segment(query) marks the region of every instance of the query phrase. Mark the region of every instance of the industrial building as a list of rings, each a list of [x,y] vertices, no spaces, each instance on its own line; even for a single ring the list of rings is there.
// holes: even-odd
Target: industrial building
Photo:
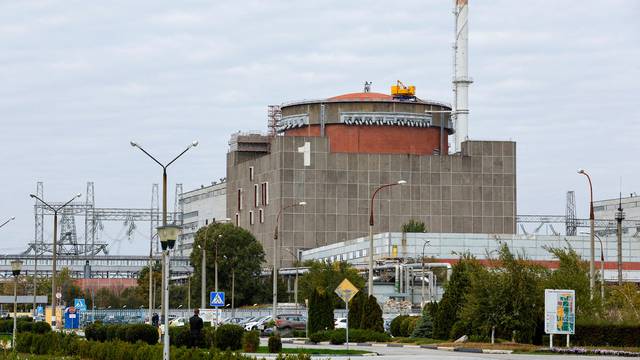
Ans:
[[[263,245],[270,261],[277,216],[281,209],[303,201],[307,205],[287,208],[282,213],[279,225],[282,257],[287,265],[297,257],[298,250],[309,249],[361,237],[367,234],[371,196],[379,186],[403,180],[408,184],[385,189],[378,194],[374,206],[374,232],[398,232],[403,224],[412,219],[424,221],[429,231],[447,233],[481,233],[512,234],[516,233],[516,145],[509,141],[463,141],[459,152],[449,154],[449,137],[454,130],[450,117],[451,107],[444,103],[421,99],[412,94],[384,94],[364,91],[312,101],[295,102],[283,105],[274,121],[271,135],[249,134],[233,134],[227,160],[227,217],[253,233]]]
[[[194,236],[198,229],[211,223],[226,218],[226,181],[224,178],[214,182],[207,186],[203,185],[196,189],[185,192],[179,195],[178,201],[183,212],[182,218],[183,222],[182,228],[182,232],[179,243],[179,248],[175,250],[180,254],[188,257],[193,246]]]

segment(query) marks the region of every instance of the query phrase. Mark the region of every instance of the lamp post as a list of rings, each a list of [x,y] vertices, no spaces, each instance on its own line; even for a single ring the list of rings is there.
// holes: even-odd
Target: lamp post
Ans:
[[[130,141],[131,146],[139,149],[156,163],[163,168],[162,197],[162,225],[167,226],[167,168],[190,149],[198,145],[198,141],[194,141],[190,144],[184,150],[165,165],[164,165],[138,144],[134,141]],[[151,305],[153,296],[151,288],[153,271],[152,242],[150,242],[149,277],[150,275],[149,301]],[[162,270],[163,274],[162,278],[165,279],[165,269],[168,265],[165,260],[165,257],[163,256]],[[166,315],[168,312],[168,304],[167,306],[163,300],[162,305],[162,313]],[[163,360],[169,360],[169,355],[168,344],[166,344],[167,349],[165,354],[163,354]],[[150,306],[149,314],[151,320],[152,306]],[[166,286],[163,282],[163,288]],[[168,334],[168,330],[164,332]],[[168,336],[166,341],[168,342]]]
[[[54,207],[49,204],[34,194],[30,194],[30,197],[36,199],[49,209],[54,213],[53,226],[53,236],[52,259],[52,274],[51,279],[52,287],[51,291],[52,291],[51,297],[52,307],[51,324],[53,328],[57,327],[56,310],[56,278],[57,256],[57,222],[58,212],[62,209],[68,205],[77,198],[81,197],[80,192],[69,201],[58,207]],[[36,296],[36,288],[34,285],[34,299]],[[36,247],[36,255],[37,253],[37,245]],[[34,281],[35,284],[35,278]]]
[[[163,360],[169,360],[169,322],[168,315],[169,293],[170,251],[174,248],[176,240],[180,234],[181,230],[180,226],[171,224],[173,225],[164,225],[157,228],[158,236],[159,236],[166,266],[164,268],[163,275],[164,279],[163,284],[163,305],[164,327]]]
[[[374,215],[374,209],[373,211],[375,197],[380,190],[397,185],[402,185],[408,183],[404,180],[396,181],[398,182],[383,185],[378,187],[373,193],[371,199],[370,206],[369,229],[369,253],[368,276],[368,294],[369,296],[373,295],[373,266],[374,252],[373,237]]]
[[[12,271],[14,278],[14,305],[13,324],[12,347],[13,351],[15,351],[16,345],[17,320],[17,287],[18,277],[21,271],[23,262],[20,260],[12,260],[11,263]]]
[[[10,222],[16,219],[14,218],[16,217],[11,217],[1,224],[0,223],[0,228],[1,228]]]
[[[286,248],[285,249],[294,258],[296,262],[295,265],[296,269],[295,273],[294,290],[294,301],[296,305],[296,313],[298,310],[298,285],[299,275],[298,277],[299,269],[298,270],[300,263],[299,265],[300,260],[297,255],[294,254],[290,249]]]
[[[593,299],[595,284],[595,241],[594,237],[595,233],[595,222],[593,200],[593,190],[591,178],[587,172],[583,169],[579,169],[577,173],[587,177],[589,185],[590,193],[590,298]]]
[[[600,237],[596,234],[594,234],[595,236],[598,240],[600,244],[601,250],[601,297],[601,301],[604,301],[604,296],[605,292],[604,287],[604,279],[605,261],[603,243]]]
[[[278,235],[279,221],[282,214],[284,210],[295,207],[300,206],[306,206],[306,201],[302,201],[297,203],[288,205],[281,208],[278,213],[276,219],[276,223],[274,231],[273,246],[273,297],[272,320],[274,321],[276,320],[277,312],[277,287],[278,265]]]
[[[424,261],[425,255],[425,247],[430,244],[430,240],[425,240],[423,244],[422,251],[422,256],[421,260],[422,268],[422,282],[421,280],[422,286],[421,292],[422,298],[422,305],[424,308],[425,300],[425,289],[424,285],[425,275]],[[430,293],[432,292],[431,290],[433,283],[432,285],[430,281]]]

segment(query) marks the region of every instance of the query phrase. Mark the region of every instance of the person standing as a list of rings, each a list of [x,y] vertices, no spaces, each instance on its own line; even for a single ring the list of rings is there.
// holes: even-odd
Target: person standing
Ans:
[[[191,343],[191,347],[197,347],[201,344],[202,336],[203,320],[199,316],[199,309],[195,307],[194,311],[194,315],[189,319],[190,331]]]
[[[154,312],[152,316],[152,325],[157,328],[158,326],[159,328],[159,316],[158,314]]]

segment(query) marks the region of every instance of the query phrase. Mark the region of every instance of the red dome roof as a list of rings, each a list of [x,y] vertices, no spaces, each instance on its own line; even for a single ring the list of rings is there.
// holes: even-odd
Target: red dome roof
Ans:
[[[326,100],[333,101],[392,101],[393,97],[389,95],[380,93],[369,92],[363,93],[350,93],[332,97]]]

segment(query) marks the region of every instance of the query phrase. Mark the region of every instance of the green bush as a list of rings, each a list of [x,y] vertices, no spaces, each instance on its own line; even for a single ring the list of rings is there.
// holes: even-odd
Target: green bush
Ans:
[[[410,316],[403,320],[400,326],[400,336],[405,337],[409,337],[413,332],[416,326],[417,321],[421,318],[415,316]]]
[[[170,345],[178,347],[186,347],[190,346],[190,332],[188,327],[184,326],[169,326]]]
[[[242,348],[244,352],[251,353],[256,353],[259,347],[260,341],[259,331],[255,330],[253,331],[249,331],[244,333],[242,339]]]
[[[423,309],[423,313],[421,317],[416,324],[415,328],[411,334],[411,338],[432,338],[433,334],[433,322],[430,307],[426,305]]]
[[[223,324],[217,328],[215,338],[215,347],[221,350],[238,350],[242,349],[242,342],[241,342],[244,330],[241,326],[233,324]]]
[[[594,346],[609,346],[632,347],[640,347],[640,325],[634,324],[630,325],[614,324],[595,324],[577,323],[575,333],[571,338],[572,342],[577,345]]]
[[[48,322],[41,321],[39,322],[35,322],[33,323],[32,332],[39,334],[43,334],[51,332],[51,327]]]
[[[309,333],[313,333],[334,328],[334,311],[332,296],[336,296],[325,292],[320,292],[315,288],[309,300],[309,308],[308,327]]]
[[[324,331],[320,331],[309,335],[309,340],[315,343],[318,343],[331,340],[330,339],[330,335],[333,330],[328,330]]]
[[[156,328],[147,324],[131,324],[127,325],[119,324],[105,325],[99,322],[96,322],[85,327],[85,336],[87,340],[100,341],[113,341],[118,340],[133,343],[141,341],[151,345],[158,343],[159,335]]]
[[[396,317],[391,321],[390,326],[390,331],[392,336],[397,337],[402,336],[401,333],[401,325],[404,320],[410,316],[405,315],[401,315]]]
[[[268,347],[269,353],[277,353],[281,352],[282,348],[282,343],[281,339],[279,335],[275,334],[275,335],[270,336],[268,340]]]
[[[205,327],[204,326],[203,331],[204,344],[206,348],[215,348],[216,331],[216,327]]]

